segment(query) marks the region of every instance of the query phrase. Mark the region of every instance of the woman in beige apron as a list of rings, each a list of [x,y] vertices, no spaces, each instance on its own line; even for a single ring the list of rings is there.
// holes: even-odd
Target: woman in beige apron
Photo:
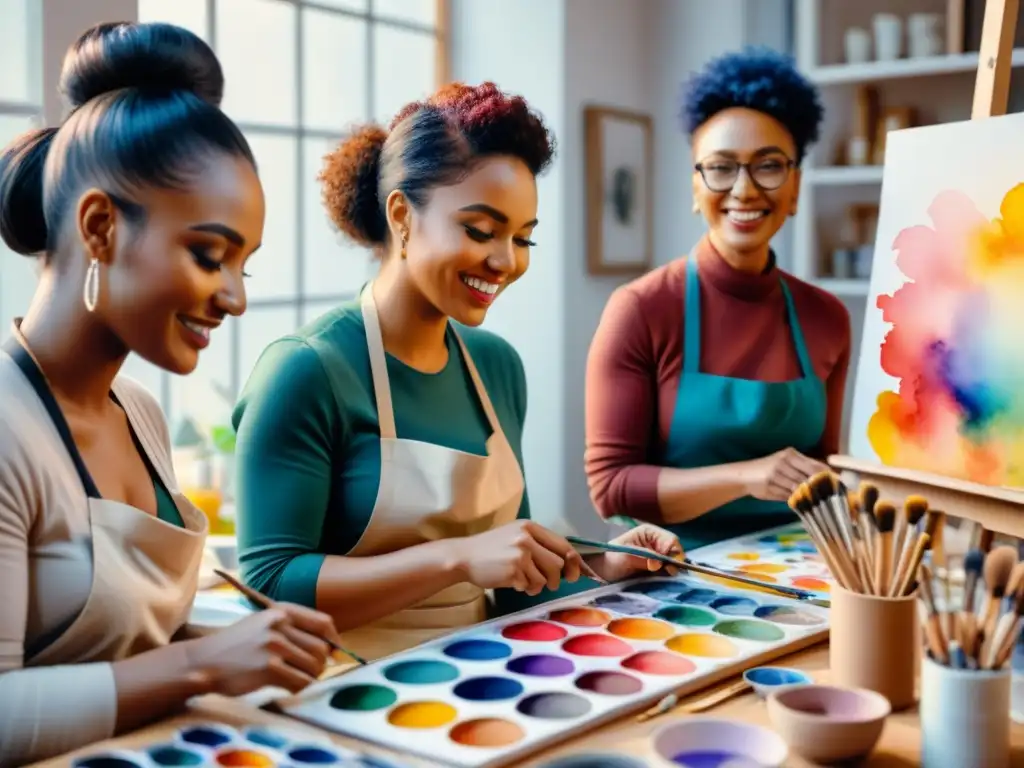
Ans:
[[[256,588],[312,605],[333,615],[346,647],[370,659],[390,654],[487,618],[489,590],[547,597],[584,573],[612,580],[647,568],[647,560],[601,555],[585,561],[564,538],[530,521],[519,447],[526,408],[522,364],[511,345],[478,328],[497,295],[526,271],[537,212],[536,177],[550,162],[553,150],[547,129],[524,101],[487,83],[476,87],[454,84],[400,112],[389,131],[373,126],[355,132],[327,159],[321,176],[327,210],[341,231],[384,256],[379,275],[357,301],[340,307],[270,347],[258,363],[236,409],[239,547],[243,576]],[[679,551],[675,537],[650,525],[626,535],[625,541],[669,553]]]
[[[294,606],[258,614],[219,634],[172,643],[189,619],[208,525],[205,517],[177,491],[166,425],[154,398],[117,372],[131,351],[181,375],[191,370],[214,322],[245,310],[240,268],[262,235],[263,203],[251,153],[235,126],[219,111],[220,70],[211,50],[193,34],[167,25],[113,24],[88,30],[66,57],[60,85],[73,111],[61,127],[23,135],[0,153],[0,235],[13,250],[44,259],[39,286],[24,320],[18,319],[0,354],[0,765],[16,765],[62,753],[170,713],[194,695],[213,691],[236,694],[271,684],[300,689],[322,671],[328,648],[320,638],[334,630],[328,617]],[[181,163],[189,157],[204,157],[201,167]]]

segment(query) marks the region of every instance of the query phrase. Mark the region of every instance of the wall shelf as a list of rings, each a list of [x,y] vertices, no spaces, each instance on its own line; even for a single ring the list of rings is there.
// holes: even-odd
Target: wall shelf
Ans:
[[[820,186],[831,186],[865,184],[880,184],[883,176],[883,166],[831,166],[815,167],[811,166],[803,170],[804,183]]]
[[[812,281],[813,284],[841,298],[862,298],[868,296],[870,285],[870,281],[865,279],[823,278],[819,278]]]
[[[916,58],[907,58],[890,61],[877,61],[860,64],[843,64],[819,66],[808,70],[808,77],[818,85],[854,84],[894,79],[910,78],[976,72],[978,67],[979,57],[977,53],[958,54]],[[1014,67],[1024,66],[1024,49],[1013,50],[1012,63]]]

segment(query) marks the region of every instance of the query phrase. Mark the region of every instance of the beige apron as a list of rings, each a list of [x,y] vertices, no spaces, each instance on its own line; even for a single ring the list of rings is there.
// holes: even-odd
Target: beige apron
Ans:
[[[37,364],[29,353],[19,331],[3,347],[17,363],[43,403],[70,456],[87,497],[92,561],[92,583],[83,609],[58,636],[25,661],[26,666],[43,666],[119,660],[166,644],[187,621],[195,595],[209,520],[176,490],[169,454],[153,437],[154,430],[143,428],[163,416],[133,391],[133,384],[116,381],[113,389],[149,459],[174,500],[185,525],[183,529],[122,503],[101,498],[82,460],[59,407]]]
[[[469,536],[515,521],[524,493],[524,480],[520,465],[501,427],[483,383],[462,339],[455,337],[492,432],[482,456],[433,444],[397,438],[385,352],[371,284],[362,293],[361,302],[380,429],[381,465],[378,494],[367,528],[348,555],[354,557],[378,555],[438,539]],[[468,583],[460,583],[440,592],[410,608],[342,635],[343,645],[365,657],[380,658],[485,619],[487,602],[483,589]]]

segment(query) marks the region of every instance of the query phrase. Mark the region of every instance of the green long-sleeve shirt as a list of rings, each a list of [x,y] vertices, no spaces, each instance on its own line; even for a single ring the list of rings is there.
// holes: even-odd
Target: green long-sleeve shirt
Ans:
[[[235,408],[237,517],[239,562],[244,580],[273,598],[314,607],[319,572],[326,555],[344,555],[352,549],[368,524],[377,495],[380,467],[379,428],[363,319],[358,300],[334,309],[300,330],[269,345],[258,361]],[[387,362],[397,435],[401,438],[426,442],[482,455],[491,430],[450,327],[446,337],[450,361],[436,374],[420,373],[388,354]],[[525,375],[520,357],[509,343],[487,330],[458,326],[458,331],[478,370],[506,436],[522,468],[522,439],[527,397]],[[496,596],[501,611],[522,607],[528,603],[510,593]],[[530,517],[528,495],[524,493],[518,517]],[[573,591],[594,586],[592,581],[566,586]],[[320,358],[324,345],[330,350],[331,362]],[[547,591],[538,600],[555,597]]]

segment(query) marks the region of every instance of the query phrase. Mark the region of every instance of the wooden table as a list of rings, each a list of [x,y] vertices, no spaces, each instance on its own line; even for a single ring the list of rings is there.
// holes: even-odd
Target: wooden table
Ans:
[[[168,739],[176,729],[186,725],[214,720],[233,725],[264,724],[301,730],[310,728],[288,718],[253,709],[236,701],[217,696],[209,696],[196,700],[188,713],[137,731],[37,765],[50,767],[67,766],[70,758],[110,748],[150,745]],[[522,762],[521,766],[538,766],[556,756],[584,752],[619,752],[648,758],[652,765],[656,765],[649,737],[654,731],[684,714],[665,714],[646,723],[640,723],[632,716],[577,736]],[[875,751],[862,765],[881,768],[919,765],[920,739],[919,724],[916,708],[891,716],[887,721],[880,741]],[[765,705],[750,692],[706,711],[701,715],[730,718],[770,726]],[[781,659],[777,663],[806,670],[818,682],[828,682],[828,644],[821,644]],[[1013,754],[1012,765],[1024,765],[1024,726],[1013,724],[1011,731]],[[338,744],[389,756],[387,751],[372,748],[349,738],[328,734]],[[391,754],[407,765],[427,768],[434,763]],[[815,765],[792,755],[786,768],[808,768]],[[709,689],[690,697],[689,702],[704,697],[716,689]]]

